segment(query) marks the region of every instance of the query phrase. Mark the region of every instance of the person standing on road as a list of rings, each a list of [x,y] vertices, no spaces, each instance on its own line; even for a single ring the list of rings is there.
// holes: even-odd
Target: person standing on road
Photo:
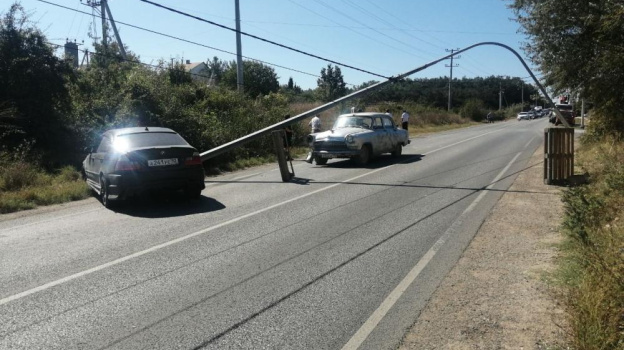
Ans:
[[[402,129],[407,130],[408,130],[408,125],[410,114],[404,109],[402,114],[401,117]]]
[[[490,111],[487,115],[486,117],[487,121],[487,123],[489,123],[493,122],[492,117],[492,112]]]
[[[311,133],[317,133],[321,131],[321,122],[319,117],[317,116],[319,115],[316,115],[310,120],[309,125],[311,128]]]

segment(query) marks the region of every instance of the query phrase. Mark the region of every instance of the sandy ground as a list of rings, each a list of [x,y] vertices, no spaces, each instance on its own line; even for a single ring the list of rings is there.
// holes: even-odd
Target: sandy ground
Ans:
[[[412,328],[405,335],[400,349],[551,349],[561,347],[564,338],[563,323],[563,309],[554,299],[544,280],[545,273],[553,269],[557,250],[556,243],[560,242],[561,236],[557,231],[563,212],[563,206],[559,196],[561,188],[543,184],[543,151],[540,147],[532,157],[527,169],[520,173],[510,190],[502,196],[457,264],[438,288]]]

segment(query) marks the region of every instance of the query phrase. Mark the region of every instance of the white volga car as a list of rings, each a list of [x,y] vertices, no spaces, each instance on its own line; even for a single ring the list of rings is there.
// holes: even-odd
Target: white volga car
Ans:
[[[385,153],[390,153],[394,156],[400,156],[402,152],[402,147],[410,143],[407,131],[402,129],[398,129],[391,117],[387,114],[377,113],[353,113],[340,115],[330,130],[308,135],[308,141],[312,150],[311,157],[318,165],[325,165],[330,158],[351,158],[362,164],[366,164],[373,157]]]

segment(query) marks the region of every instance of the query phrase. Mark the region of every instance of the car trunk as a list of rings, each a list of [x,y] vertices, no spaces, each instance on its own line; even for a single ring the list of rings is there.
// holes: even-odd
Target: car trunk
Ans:
[[[141,168],[148,169],[152,171],[164,171],[174,169],[184,168],[186,159],[191,159],[196,151],[193,147],[187,146],[177,146],[175,147],[156,147],[139,149],[128,152],[126,155],[129,160],[140,164]]]

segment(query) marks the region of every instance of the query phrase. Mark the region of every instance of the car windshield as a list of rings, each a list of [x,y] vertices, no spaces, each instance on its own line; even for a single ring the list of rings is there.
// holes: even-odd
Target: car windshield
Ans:
[[[141,133],[123,134],[116,136],[113,146],[116,151],[123,152],[133,148],[155,147],[162,146],[187,146],[189,145],[178,133],[164,132],[151,132],[147,133]]]
[[[342,117],[339,117],[334,124],[334,128],[358,127],[363,128],[370,128],[372,121],[371,117],[357,116],[346,116]]]
[[[571,111],[573,109],[572,106],[573,105],[557,105],[557,108],[560,110]]]

